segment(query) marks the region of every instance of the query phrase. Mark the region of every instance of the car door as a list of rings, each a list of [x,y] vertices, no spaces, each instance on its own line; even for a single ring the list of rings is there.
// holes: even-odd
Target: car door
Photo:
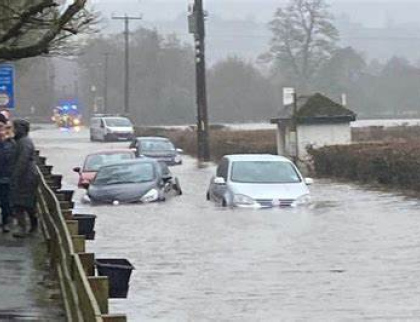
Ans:
[[[133,139],[130,144],[129,147],[129,149],[133,150],[137,159],[138,156],[138,149],[137,147],[138,141],[137,139]]]
[[[229,165],[229,161],[227,158],[223,158],[220,163],[216,171],[216,177],[213,177],[211,180],[210,194],[210,198],[219,203],[223,203],[224,198],[227,188],[227,182]],[[215,183],[215,178],[222,178],[225,180],[225,184],[219,184]]]
[[[105,140],[106,133],[105,122],[103,118],[101,118],[99,123],[98,132],[98,136],[101,140]]]
[[[98,119],[94,118],[92,118],[90,122],[90,134],[92,139],[97,139],[97,131],[98,123]]]

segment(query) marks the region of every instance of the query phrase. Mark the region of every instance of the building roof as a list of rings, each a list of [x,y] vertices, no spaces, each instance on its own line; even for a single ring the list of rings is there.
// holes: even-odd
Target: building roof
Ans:
[[[297,99],[297,111],[296,115],[298,124],[313,123],[331,123],[350,122],[356,120],[356,114],[352,111],[342,105],[335,102],[320,93],[317,93],[311,96],[302,96]],[[293,104],[289,104],[279,112],[278,118],[271,120],[271,123],[277,123],[280,121],[288,121],[292,120],[293,112]]]

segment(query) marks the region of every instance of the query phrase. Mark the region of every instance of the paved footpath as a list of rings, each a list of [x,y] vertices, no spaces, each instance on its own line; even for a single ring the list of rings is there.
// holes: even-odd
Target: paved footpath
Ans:
[[[65,321],[64,313],[60,299],[60,294],[57,283],[51,280],[47,261],[46,250],[41,233],[22,239],[13,238],[10,233],[6,234],[0,231],[0,321],[38,321],[42,322],[51,321]]]

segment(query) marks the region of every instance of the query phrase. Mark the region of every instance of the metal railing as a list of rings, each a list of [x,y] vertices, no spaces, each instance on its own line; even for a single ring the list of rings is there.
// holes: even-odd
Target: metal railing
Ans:
[[[38,190],[38,210],[41,228],[46,241],[52,267],[59,282],[67,320],[78,322],[86,321],[98,322],[102,321],[109,322],[123,322],[127,321],[126,315],[108,315],[109,284],[108,277],[94,276],[94,254],[85,252],[85,236],[78,235],[78,221],[72,219],[72,202],[60,191],[61,185],[61,176],[51,174],[52,167],[45,164],[46,158],[37,156],[37,161],[40,178],[40,184]]]

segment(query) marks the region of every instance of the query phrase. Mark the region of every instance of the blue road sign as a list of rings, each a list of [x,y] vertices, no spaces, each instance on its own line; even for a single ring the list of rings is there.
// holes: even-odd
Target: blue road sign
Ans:
[[[15,108],[14,87],[14,76],[15,72],[13,64],[0,64],[0,108],[4,108],[13,109]]]

